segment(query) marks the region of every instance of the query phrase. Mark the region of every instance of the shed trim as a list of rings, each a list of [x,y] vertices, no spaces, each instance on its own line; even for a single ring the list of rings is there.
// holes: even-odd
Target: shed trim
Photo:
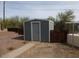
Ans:
[[[50,42],[50,27],[49,29],[49,44]],[[49,24],[49,26],[50,26],[50,25]]]
[[[23,29],[24,39],[25,41],[25,22],[23,22]]]

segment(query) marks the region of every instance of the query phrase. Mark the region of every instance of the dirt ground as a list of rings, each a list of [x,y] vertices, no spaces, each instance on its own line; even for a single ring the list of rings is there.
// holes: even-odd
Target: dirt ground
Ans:
[[[36,45],[36,46],[25,52],[19,56],[17,57],[22,58],[58,58],[62,57],[63,58],[74,58],[75,56],[75,58],[79,57],[79,49],[77,48],[76,48],[66,45],[59,43],[40,43]]]
[[[16,33],[12,32],[1,31],[3,32],[0,31],[0,56],[15,49],[20,47],[26,43],[27,42],[23,42],[25,41],[17,38],[16,37],[20,36]]]
[[[38,42],[37,43],[33,48],[32,48],[25,52],[19,56],[16,57],[23,58],[35,58],[33,57],[38,58],[61,58],[59,57],[65,58],[63,57],[68,58],[69,57],[70,58],[74,58],[75,56],[75,58],[79,57],[79,49],[77,48],[76,48],[66,45],[59,43],[46,43],[40,42],[42,43]],[[24,45],[24,40],[22,40],[18,38],[15,38],[19,36],[17,33],[11,32],[1,32],[0,30],[0,56],[9,52]],[[28,41],[25,42],[28,43]]]

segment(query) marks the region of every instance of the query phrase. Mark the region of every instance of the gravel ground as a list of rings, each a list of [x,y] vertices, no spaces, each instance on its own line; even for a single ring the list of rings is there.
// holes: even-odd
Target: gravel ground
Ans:
[[[14,38],[20,36],[16,33],[12,32],[1,31],[3,32],[0,31],[0,56],[15,49],[20,47],[20,46],[24,45],[24,41],[17,38],[16,39]]]
[[[79,50],[76,48],[66,45],[59,43],[40,43],[36,45],[36,46],[25,52],[19,56],[17,57],[22,58],[75,58],[79,57]]]

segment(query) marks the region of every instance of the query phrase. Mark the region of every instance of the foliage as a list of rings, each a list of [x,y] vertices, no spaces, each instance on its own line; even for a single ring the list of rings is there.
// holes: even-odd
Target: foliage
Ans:
[[[65,28],[66,22],[70,22],[74,19],[75,15],[74,17],[73,12],[72,10],[65,10],[65,12],[62,12],[58,13],[58,16],[57,14],[56,18],[51,17],[47,18],[53,21],[54,21],[55,25],[55,29],[58,30],[62,31],[63,30],[67,30],[66,26]]]
[[[62,12],[58,14],[58,18],[60,26],[59,25],[61,31],[62,30],[69,30],[71,28],[72,29],[71,25],[68,29],[67,25],[68,26],[67,24],[66,26],[66,22],[70,22],[73,21],[73,20],[75,16],[73,15],[73,11],[71,10],[66,10],[63,14]]]
[[[74,17],[73,12],[72,10],[65,10],[65,12],[61,12],[57,14],[59,15],[55,16],[57,17],[55,18],[51,16],[47,19],[50,20],[52,20],[55,24],[55,28],[59,30],[63,30],[67,28],[65,28],[65,24],[66,22],[70,22],[74,19],[75,15]],[[14,16],[16,17],[6,18],[3,22],[1,18],[0,19],[0,24],[4,27],[2,28],[15,27],[19,27],[23,25],[23,21],[24,22],[30,19],[26,17],[22,17]]]
[[[48,20],[53,20],[51,21],[56,22],[56,19],[54,17],[50,16],[49,15]]]
[[[73,11],[71,10],[67,10],[64,12],[58,13],[57,18],[59,21],[64,22],[69,22],[73,20],[75,16],[73,15]]]
[[[23,22],[27,21],[29,19],[26,17],[22,17],[14,16],[16,17],[6,18],[4,21],[0,20],[0,24],[2,24],[3,28],[14,27],[19,27],[23,25]]]

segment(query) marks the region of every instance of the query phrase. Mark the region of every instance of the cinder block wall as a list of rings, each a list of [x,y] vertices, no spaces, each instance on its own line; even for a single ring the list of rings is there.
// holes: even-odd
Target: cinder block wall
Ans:
[[[68,34],[67,37],[67,43],[71,45],[79,47],[79,35],[77,34],[71,35],[73,34]]]

